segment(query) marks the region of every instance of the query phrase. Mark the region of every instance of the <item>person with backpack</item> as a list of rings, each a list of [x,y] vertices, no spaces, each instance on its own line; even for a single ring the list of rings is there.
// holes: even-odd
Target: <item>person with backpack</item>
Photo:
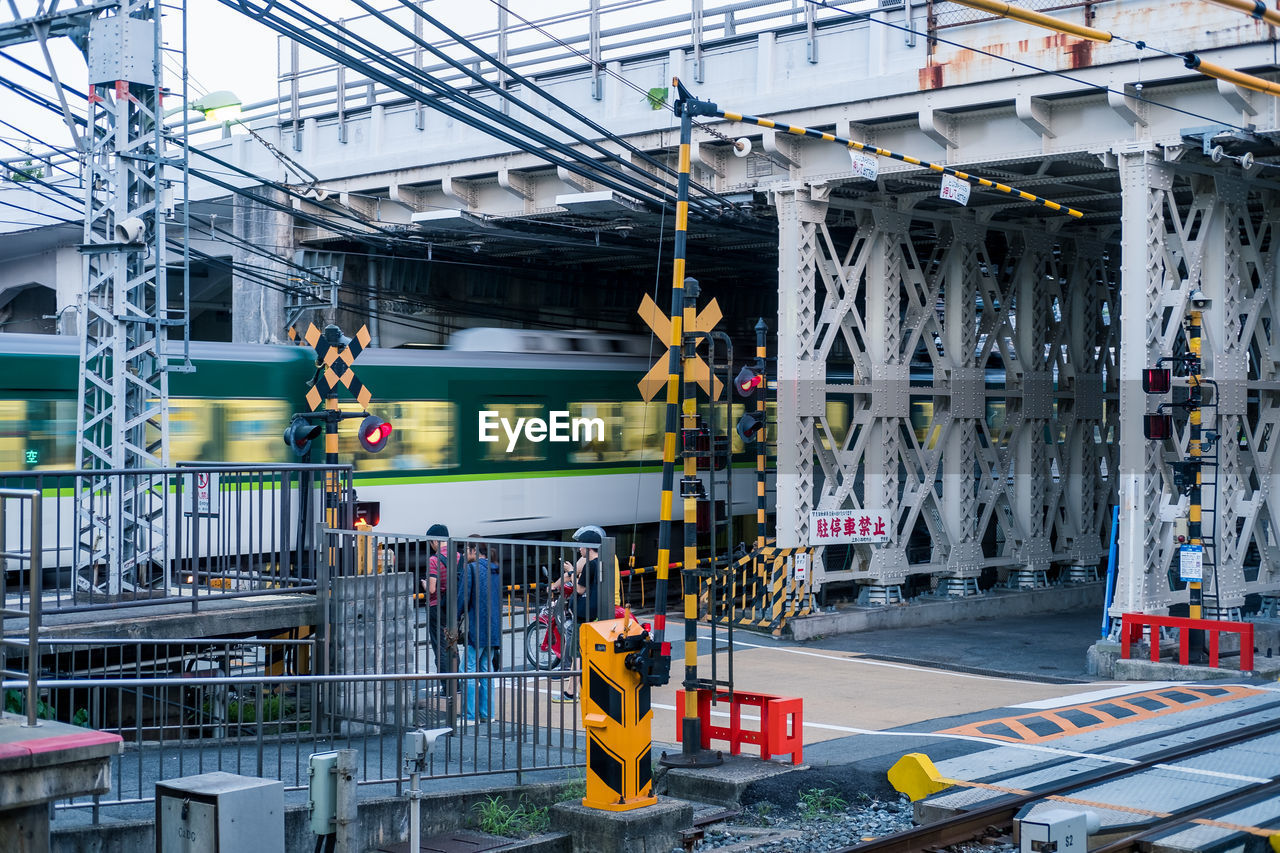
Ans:
[[[428,563],[427,576],[420,582],[427,597],[427,617],[428,637],[435,659],[437,673],[457,672],[457,652],[455,644],[448,641],[446,626],[447,611],[448,561],[448,550],[449,532],[447,526],[437,523],[431,525],[426,534],[431,553]],[[439,693],[447,692],[446,686],[442,681],[439,685]]]
[[[466,564],[461,576],[458,593],[458,616],[460,626],[465,626],[466,672],[492,672],[497,655],[500,651],[502,634],[502,585],[498,566],[488,561],[488,546],[482,542],[474,542],[474,534],[466,544]],[[472,725],[491,720],[493,683],[492,679],[466,681],[466,716],[459,721],[463,725]]]

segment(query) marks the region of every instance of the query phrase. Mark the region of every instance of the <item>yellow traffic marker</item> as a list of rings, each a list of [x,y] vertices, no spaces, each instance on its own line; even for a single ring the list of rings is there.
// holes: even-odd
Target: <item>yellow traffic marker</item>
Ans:
[[[667,384],[669,377],[668,355],[665,348],[671,337],[671,320],[658,306],[649,295],[645,293],[638,313],[662,344],[664,348],[658,360],[638,384],[642,397],[646,402],[651,401]],[[721,320],[723,315],[717,301],[713,299],[698,312],[691,328],[685,329],[685,333],[710,332]],[[699,386],[714,400],[718,400],[723,386],[721,381],[712,377],[708,366],[700,356],[696,356],[693,368],[694,376]]]
[[[905,794],[914,802],[955,785],[955,781],[941,776],[927,755],[920,753],[910,753],[899,759],[888,771],[888,781],[899,792]]]

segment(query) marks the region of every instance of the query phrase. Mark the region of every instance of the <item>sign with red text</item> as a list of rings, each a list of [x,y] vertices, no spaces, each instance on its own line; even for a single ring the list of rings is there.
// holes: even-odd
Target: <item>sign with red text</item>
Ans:
[[[888,542],[890,535],[891,515],[884,510],[863,509],[855,510],[815,511],[810,513],[809,545],[844,544],[872,544]]]

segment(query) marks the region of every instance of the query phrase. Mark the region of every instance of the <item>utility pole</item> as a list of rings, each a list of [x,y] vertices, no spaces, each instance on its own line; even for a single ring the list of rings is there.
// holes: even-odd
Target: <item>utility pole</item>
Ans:
[[[164,165],[160,7],[154,0],[120,0],[114,13],[94,17],[89,23],[89,123],[84,141],[86,206],[83,243],[86,271],[80,302],[80,387],[78,397],[76,466],[86,473],[77,483],[80,566],[106,567],[105,592],[114,596],[143,581],[152,558],[163,560],[164,532],[159,518],[165,498],[165,478],[145,477],[114,479],[96,472],[168,466],[168,380],[165,354],[168,326],[186,322],[169,318],[166,301],[166,242],[162,169]],[[81,586],[102,584],[100,579],[82,578]]]

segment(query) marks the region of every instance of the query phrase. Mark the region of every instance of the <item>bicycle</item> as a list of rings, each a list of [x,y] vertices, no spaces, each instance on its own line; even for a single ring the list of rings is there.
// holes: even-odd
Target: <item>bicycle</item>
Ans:
[[[566,642],[573,642],[575,617],[570,603],[573,592],[572,581],[564,584],[558,582],[550,585],[548,601],[540,607],[535,618],[526,625],[524,640],[525,656],[530,666],[536,670],[553,670],[560,667],[564,655]],[[544,577],[547,570],[543,567]]]

